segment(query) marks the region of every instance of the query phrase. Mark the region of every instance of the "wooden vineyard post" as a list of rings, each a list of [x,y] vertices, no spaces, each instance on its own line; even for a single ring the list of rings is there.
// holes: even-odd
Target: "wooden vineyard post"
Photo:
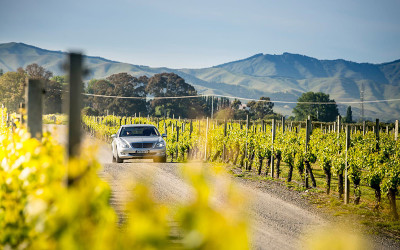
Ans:
[[[189,137],[190,139],[193,131],[193,123],[191,118],[190,123],[189,133]]]
[[[249,117],[247,114],[246,121],[246,140],[245,155],[245,159],[249,158],[248,157],[248,140],[247,142],[248,138],[249,122]],[[245,170],[247,170],[248,166],[248,164],[247,166],[248,162],[246,159],[245,164]]]
[[[204,161],[207,161],[207,146],[208,134],[209,124],[209,120],[207,116],[206,125],[206,131],[205,142]]]
[[[223,149],[223,153],[222,160],[225,161],[226,155],[226,146],[224,141]],[[226,138],[227,134],[227,123],[225,119],[224,121],[224,138]]]
[[[261,130],[264,134],[265,132],[264,123],[265,123],[263,119],[261,122]]]
[[[178,151],[179,147],[178,149],[179,135],[179,128],[180,127],[176,126],[176,135],[177,133],[176,140],[177,144],[176,145],[176,161],[178,161],[179,149]]]
[[[308,151],[308,147],[310,138],[311,130],[311,121],[312,120],[308,119],[306,121],[306,136],[305,149],[306,153]]]
[[[69,99],[68,97],[69,107],[68,111],[69,117],[68,150],[68,154],[69,158],[78,157],[79,153],[81,141],[81,114],[82,100],[81,96],[82,86],[82,77],[83,73],[82,64],[82,55],[75,53],[70,53],[69,56]]]
[[[311,121],[312,120],[308,119],[306,121],[306,133],[305,150],[306,154],[308,151],[309,142],[310,138],[311,128]],[[306,168],[304,172],[305,176],[305,185],[307,189],[309,188],[308,177],[308,169]]]
[[[31,137],[35,137],[40,140],[42,136],[42,103],[43,97],[42,99],[43,93],[43,83],[41,80],[37,80],[29,79],[26,88],[25,92],[26,96],[27,120],[27,129],[31,136]]]
[[[396,120],[395,123],[395,140],[397,141],[398,140],[399,128],[399,120]]]
[[[286,117],[282,116],[282,121],[281,119],[282,127],[282,134],[286,133],[285,132],[285,118]]]
[[[23,125],[25,124],[24,116],[25,110],[26,106],[25,108],[25,103],[22,103],[22,101],[19,105],[19,109],[20,115],[19,113],[20,120],[20,124]]]
[[[349,203],[349,188],[348,171],[348,152],[350,145],[350,130],[349,125],[346,125],[346,150],[345,167],[345,198],[344,203],[347,204]]]
[[[271,160],[270,173],[272,178],[274,178],[274,145],[275,135],[276,123],[275,119],[272,119],[272,132],[271,130],[272,136],[272,145],[271,152],[272,150],[271,156]]]
[[[379,151],[379,139],[380,141],[379,134],[379,119],[376,119],[375,131],[376,143],[376,150]]]
[[[344,192],[343,188],[343,184],[344,174],[342,170],[338,173],[338,184],[339,198],[342,199],[343,199],[343,192]],[[341,117],[339,114],[337,117],[337,122],[335,123],[337,128],[336,133],[337,131],[337,138],[341,137],[340,136],[341,128]],[[338,141],[338,146],[339,144],[339,139]]]

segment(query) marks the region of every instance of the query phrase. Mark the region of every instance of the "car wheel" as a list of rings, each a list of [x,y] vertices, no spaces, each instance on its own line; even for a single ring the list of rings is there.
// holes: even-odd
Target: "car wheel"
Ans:
[[[120,158],[119,157],[117,152],[116,154],[116,162],[119,163],[123,163],[124,160]]]
[[[115,163],[116,161],[116,159],[114,155],[114,148],[115,147],[111,146],[112,154],[112,162]]]

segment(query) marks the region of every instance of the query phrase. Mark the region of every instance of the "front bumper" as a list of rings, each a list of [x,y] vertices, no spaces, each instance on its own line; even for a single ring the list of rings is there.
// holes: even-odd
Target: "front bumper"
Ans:
[[[157,149],[153,148],[138,149],[132,148],[128,148],[126,149],[122,149],[118,150],[118,154],[119,158],[124,159],[146,159],[160,157],[164,157],[166,154],[166,149],[164,148]]]

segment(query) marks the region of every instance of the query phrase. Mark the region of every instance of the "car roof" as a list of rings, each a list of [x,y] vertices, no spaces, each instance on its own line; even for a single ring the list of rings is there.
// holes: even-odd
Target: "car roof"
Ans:
[[[129,125],[122,125],[120,126],[125,128],[126,127],[155,127],[154,125],[150,124],[131,124]]]

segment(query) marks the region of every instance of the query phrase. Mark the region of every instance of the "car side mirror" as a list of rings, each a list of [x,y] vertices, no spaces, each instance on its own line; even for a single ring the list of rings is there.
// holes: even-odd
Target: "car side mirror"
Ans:
[[[165,137],[166,139],[167,135],[168,134],[163,133],[162,136],[163,137]]]
[[[111,138],[116,138],[117,136],[118,135],[115,134],[111,135]]]

